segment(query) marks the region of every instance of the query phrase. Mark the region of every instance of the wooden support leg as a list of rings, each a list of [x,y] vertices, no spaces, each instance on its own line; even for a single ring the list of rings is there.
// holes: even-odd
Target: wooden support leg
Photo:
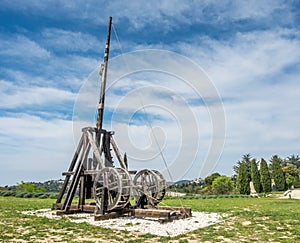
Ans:
[[[108,194],[107,188],[104,188],[102,196],[102,202],[100,212],[103,216],[107,210],[107,206]]]
[[[81,208],[82,209],[85,204],[85,187],[86,189],[85,180],[85,176],[81,176],[80,181],[79,199],[78,204],[79,202],[78,208]]]

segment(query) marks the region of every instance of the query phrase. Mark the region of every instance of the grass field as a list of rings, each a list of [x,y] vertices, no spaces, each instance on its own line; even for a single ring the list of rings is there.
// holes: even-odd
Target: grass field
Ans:
[[[213,212],[226,213],[227,215],[222,223],[214,225],[172,238],[168,237],[162,237],[148,234],[142,235],[126,231],[119,231],[92,226],[86,223],[71,223],[64,217],[60,220],[56,220],[21,214],[22,211],[45,208],[50,208],[54,200],[50,199],[0,197],[0,240],[3,242],[121,242],[212,242],[250,242],[254,241],[261,242],[300,242],[300,200],[292,199],[264,198],[226,198],[204,199],[167,199],[162,202],[166,205],[191,207],[195,211]]]

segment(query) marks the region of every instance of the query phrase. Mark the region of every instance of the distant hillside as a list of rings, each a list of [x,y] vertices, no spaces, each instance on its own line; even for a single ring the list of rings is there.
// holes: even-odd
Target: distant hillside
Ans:
[[[64,181],[65,180],[58,179],[60,180],[50,180],[43,182],[26,182],[32,184],[37,188],[39,189],[44,188],[45,190],[45,192],[59,192],[61,188]],[[14,186],[4,187],[0,189],[2,190],[16,190],[17,185],[12,185]]]
[[[193,180],[181,180],[176,182],[173,184],[181,185],[182,184],[186,184],[192,181]]]
[[[45,188],[46,190],[46,192],[59,192],[61,188],[64,181],[65,180],[60,179],[58,180],[51,180],[44,182],[32,182],[32,184],[33,184],[38,188]]]
[[[176,185],[180,185],[187,184],[193,181],[191,180],[179,180],[181,181],[173,182],[167,182],[167,186]]]

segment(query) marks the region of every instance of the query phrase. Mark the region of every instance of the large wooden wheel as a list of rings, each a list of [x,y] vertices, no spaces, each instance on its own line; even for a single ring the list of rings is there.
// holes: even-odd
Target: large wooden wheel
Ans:
[[[149,205],[156,205],[163,199],[165,192],[165,185],[166,183],[164,178],[160,172],[152,170],[145,169],[140,171],[139,171],[134,178],[133,182],[135,186],[134,195],[133,195],[137,203],[139,201],[141,197],[145,196],[147,201],[146,203]]]
[[[167,186],[166,181],[164,177],[160,172],[156,170],[152,170],[156,175],[158,179],[158,192],[155,199],[155,205],[156,205],[163,200],[163,199],[165,195]]]
[[[99,171],[96,175],[93,188],[94,192],[95,201],[97,206],[103,213],[107,211],[112,211],[118,209],[124,208],[128,203],[130,198],[131,184],[131,178],[128,172],[121,168],[105,167]]]

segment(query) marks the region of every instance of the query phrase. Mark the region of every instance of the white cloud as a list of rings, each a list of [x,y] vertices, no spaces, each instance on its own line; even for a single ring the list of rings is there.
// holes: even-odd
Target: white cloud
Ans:
[[[31,58],[42,58],[40,59],[48,58],[51,56],[49,51],[43,48],[35,42],[22,35],[4,36],[2,35],[0,38],[0,55],[4,56],[3,58],[7,57],[7,56],[15,58],[20,58],[24,59]]]
[[[72,138],[72,122],[64,120],[44,120],[39,117],[22,114],[15,114],[14,116],[6,117],[0,117],[0,162],[1,168],[6,168],[0,171],[0,185],[13,184],[22,180],[28,181],[37,180],[46,180],[61,177],[61,172],[67,169],[70,160],[75,147]]]
[[[217,98],[217,93],[212,91],[213,87],[199,68],[183,57],[170,52],[150,51],[130,53],[125,56],[111,60],[109,67],[109,82],[107,86],[108,90],[106,98],[106,111],[113,112],[112,124],[105,123],[105,128],[117,131],[115,137],[121,151],[127,153],[130,159],[136,160],[130,164],[138,166],[157,166],[163,170],[166,169],[159,155],[159,149],[155,143],[155,139],[149,140],[149,123],[157,129],[165,157],[174,179],[180,179],[195,162],[200,172],[202,166],[206,164],[203,174],[207,173],[208,167],[212,168],[216,158],[209,158],[205,161],[209,154],[210,145],[213,140],[212,136],[223,136],[222,131],[214,127],[215,131],[221,133],[213,135],[211,119],[215,119],[213,103],[205,107],[200,99],[203,93],[205,99]],[[95,106],[91,107],[87,104],[96,104],[97,100],[95,92],[96,88],[97,71],[83,87],[78,97],[74,111],[77,119],[87,119],[88,109],[92,115],[95,110]],[[129,70],[120,64],[124,58],[131,60]],[[197,99],[197,102],[189,104],[190,99]],[[220,115],[218,122],[225,122]],[[145,107],[148,119],[145,116],[143,106]],[[216,157],[219,151],[215,152]],[[121,74],[125,72],[125,77]],[[94,116],[89,116],[90,120]],[[197,157],[198,161],[193,160]]]
[[[212,80],[224,100],[227,128],[226,145],[218,169],[228,174],[232,174],[232,165],[245,153],[250,153],[254,156],[269,158],[274,153],[284,157],[297,151],[300,145],[298,139],[300,135],[297,131],[300,118],[297,105],[300,101],[299,95],[300,89],[298,79],[299,75],[300,51],[299,31],[295,29],[280,29],[239,33],[226,40],[214,40],[208,37],[202,38],[197,37],[189,43],[182,43],[175,45],[183,53],[200,63]]]
[[[182,53],[201,65],[212,79],[225,102],[227,122],[227,143],[218,169],[230,174],[232,166],[241,155],[249,152],[256,156],[268,156],[273,153],[296,153],[299,146],[298,125],[300,121],[297,106],[299,102],[299,33],[295,19],[297,13],[290,10],[293,6],[277,1],[192,1],[161,1],[158,5],[147,1],[76,2],[64,1],[26,1],[21,4],[17,1],[2,0],[0,6],[4,11],[12,10],[25,16],[36,15],[62,22],[61,29],[50,27],[45,23],[41,23],[41,35],[23,29],[21,34],[1,35],[0,55],[6,66],[1,67],[1,73],[5,75],[1,82],[0,90],[2,98],[1,104],[4,109],[18,107],[43,105],[53,108],[54,101],[64,103],[75,100],[74,94],[91,71],[99,65],[102,55],[98,59],[87,55],[104,42],[91,34],[99,24],[106,26],[108,15],[112,15],[117,28],[126,26],[121,41],[124,49],[136,49],[155,48],[172,50]],[[65,133],[64,129],[70,129],[70,121],[58,120],[46,114],[38,113],[50,121],[24,114],[6,115],[0,119],[2,161],[6,161],[5,167],[16,169],[21,168],[18,175],[20,179],[23,168],[33,177],[25,168],[25,164],[29,165],[32,172],[46,173],[52,161],[62,161],[68,150],[71,156],[74,149],[55,149],[58,141],[69,147],[72,133]],[[171,83],[169,77],[157,73],[145,80],[139,76],[125,77],[112,88],[107,100],[106,107],[112,111],[127,94],[138,87],[147,87],[147,82],[152,81],[152,86],[168,87],[175,95],[159,96],[152,91],[144,89],[141,96],[145,104],[159,104],[179,114],[186,114],[186,108],[178,102],[182,96],[187,100],[197,97],[185,84],[178,82]],[[153,121],[159,132],[167,161],[172,161],[178,150],[178,126],[164,109],[146,108],[151,117],[160,117]],[[213,134],[209,113],[201,104],[190,104],[189,109],[198,118],[200,141],[196,163],[189,177],[196,177],[205,158]],[[116,135],[119,143],[129,141],[128,136],[121,131],[129,131],[133,145],[149,149],[149,153],[155,152],[155,146],[151,146],[151,137],[146,125],[136,123],[130,124],[119,123],[115,126],[120,130]],[[158,37],[152,42],[141,35],[156,33],[158,29],[162,33],[175,30],[184,35],[185,43],[176,41],[177,37],[169,36],[168,40]],[[93,118],[99,90],[97,86],[93,91],[96,100],[87,99],[81,108]],[[139,103],[137,95],[125,97],[128,102],[121,105],[122,111],[134,112]],[[123,72],[127,64],[131,67],[137,64],[135,58],[108,67],[117,73]],[[186,68],[183,63],[174,65],[175,71],[183,72]],[[139,36],[138,44],[129,37],[134,30]],[[162,67],[168,60],[157,58],[155,64]],[[27,163],[8,165],[12,161],[19,161],[21,157]],[[182,121],[180,125],[184,128],[189,128],[189,121]],[[69,24],[80,23],[80,27],[64,25],[65,20]],[[195,134],[186,133],[191,144]],[[202,96],[207,98],[211,95],[204,89]],[[185,156],[184,163],[191,161],[191,157]],[[24,64],[13,66],[16,60]],[[134,154],[134,148],[124,148]],[[117,44],[112,42],[112,50],[116,49]],[[142,64],[147,64],[147,60],[139,59]],[[64,117],[58,114],[54,111],[54,117]],[[18,128],[14,131],[10,131],[10,126]],[[205,30],[209,35],[213,32],[212,36],[204,36]],[[200,28],[210,26],[213,30]],[[163,143],[163,134],[167,142]],[[199,80],[191,75],[192,80]],[[197,31],[193,31],[195,24]]]
[[[0,91],[1,91],[0,104],[0,108],[18,108],[28,106],[40,106],[47,105],[51,104],[51,105],[55,104],[74,100],[76,95],[68,91],[53,88],[37,87],[24,87],[20,86],[4,81],[0,81],[1,86]]]
[[[181,51],[193,59],[198,61],[218,87],[221,92],[226,90],[226,94],[230,93],[233,95],[231,90],[235,91],[242,88],[241,86],[250,85],[253,87],[254,84],[265,82],[268,77],[279,75],[284,72],[284,68],[294,65],[300,61],[299,58],[300,43],[299,39],[294,37],[299,35],[299,31],[295,29],[288,30],[286,29],[274,29],[276,30],[256,31],[245,33],[238,33],[231,38],[225,41],[219,41],[208,38],[199,39],[197,38],[190,44],[182,43],[178,45]]]
[[[42,64],[41,68],[44,75],[49,76],[53,81],[52,86],[56,86],[60,87],[66,84],[69,89],[78,91],[84,79],[88,78],[89,75],[95,68],[100,66],[99,61],[93,58],[80,55],[71,54],[69,55],[67,54],[62,56],[54,56],[46,63]]]
[[[279,1],[274,1],[270,0],[264,1],[256,1],[252,0],[250,1],[226,0],[221,2],[217,0],[208,0],[204,1],[195,3],[197,7],[191,6],[195,9],[202,9],[202,16],[200,13],[200,19],[203,15],[209,17],[215,16],[215,21],[219,22],[223,22],[229,19],[237,20],[250,19],[268,18],[275,12],[281,10],[287,10],[288,7]],[[204,19],[201,20],[205,21]]]
[[[125,1],[119,0],[107,2],[105,1],[89,1],[87,2],[82,0],[74,2],[66,1],[44,1],[40,2],[33,0],[29,0],[21,4],[17,1],[9,0],[11,1],[3,0],[1,4],[2,9],[12,9],[27,14],[34,12],[37,15],[46,16],[50,18],[71,19],[79,19],[93,23],[106,23],[109,15],[113,16],[116,23],[118,23],[126,21],[130,28],[140,29],[151,23],[152,27],[158,28],[162,31],[167,31],[178,26],[180,24],[204,23],[215,24],[222,24],[229,20],[230,21],[249,19],[254,21],[259,20],[266,24],[269,20],[273,24],[277,24],[270,16],[278,17],[279,12],[280,16],[285,15],[285,21],[291,22],[295,18],[288,4],[284,4],[280,1],[218,1],[214,0],[194,1],[163,0],[156,4],[146,0],[142,1]]]
[[[201,48],[195,42],[191,49],[194,52],[188,56],[193,56],[195,60],[205,63],[205,60],[197,58],[198,53],[205,53],[204,56],[210,61],[205,68],[213,79],[222,95],[233,99],[232,103],[226,103],[226,113],[228,124],[228,137],[226,149],[224,152],[224,158],[233,151],[236,153],[255,153],[259,156],[268,156],[273,153],[278,153],[283,156],[287,153],[298,150],[299,144],[297,140],[298,135],[296,131],[300,120],[298,115],[291,115],[298,112],[295,104],[299,103],[299,99],[297,93],[297,82],[286,83],[286,79],[285,68],[290,67],[299,63],[299,42],[297,38],[289,38],[293,35],[298,35],[296,30],[277,29],[274,31],[257,31],[249,33],[241,33],[226,42],[219,42],[211,40],[208,43],[214,52],[207,52]],[[225,171],[232,168],[234,161],[230,161],[229,166],[227,160],[222,158],[220,163],[225,163],[221,167],[221,171]],[[143,94],[143,99],[151,103],[155,97],[149,97]],[[180,95],[184,90],[176,86],[173,91],[179,90]],[[133,99],[130,104],[135,104]],[[203,119],[203,113],[199,118]],[[202,123],[201,128],[206,127]],[[197,162],[202,161],[199,157]],[[277,82],[279,84],[274,87]],[[212,56],[211,60],[208,58]]]
[[[42,36],[44,44],[49,48],[54,49],[52,50],[67,51],[81,51],[85,52],[89,50],[95,51],[99,46],[99,40],[98,40],[92,35],[80,32],[77,32],[66,30],[54,28],[47,28],[42,31]]]

